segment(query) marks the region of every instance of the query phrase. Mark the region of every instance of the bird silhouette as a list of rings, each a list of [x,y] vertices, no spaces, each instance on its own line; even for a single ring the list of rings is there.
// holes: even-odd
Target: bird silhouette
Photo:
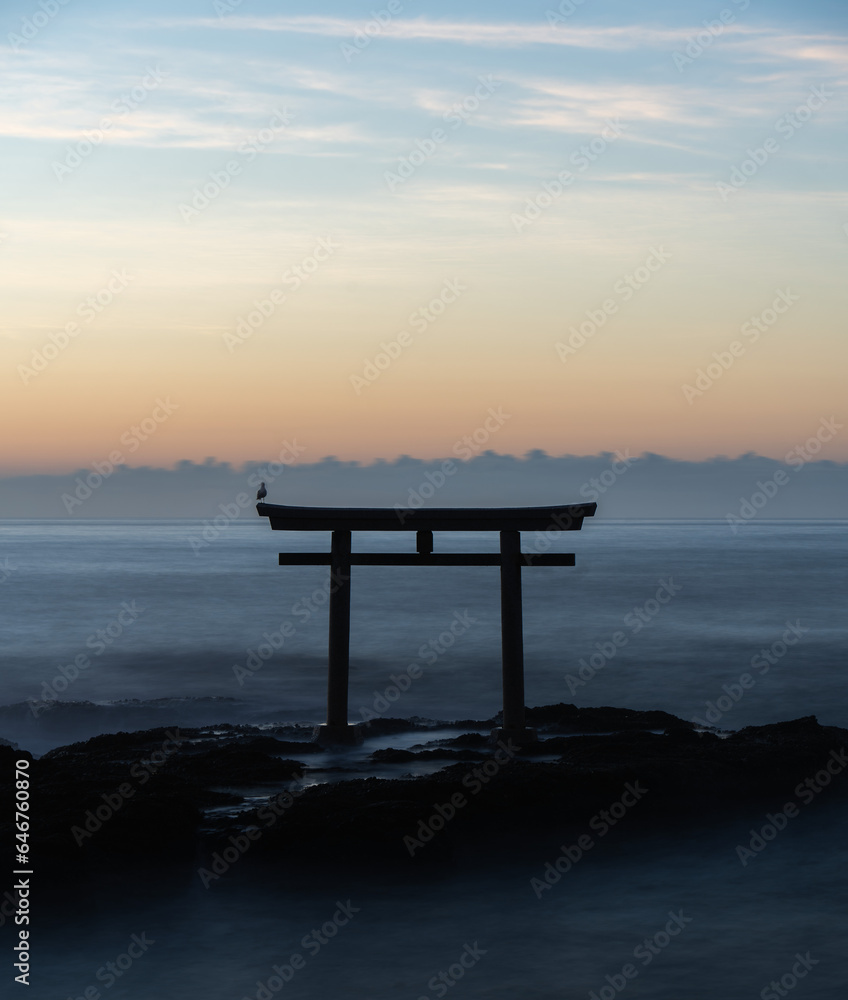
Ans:
[[[261,482],[260,487],[257,493],[256,497],[257,501],[263,500],[267,495],[267,491],[264,482]]]

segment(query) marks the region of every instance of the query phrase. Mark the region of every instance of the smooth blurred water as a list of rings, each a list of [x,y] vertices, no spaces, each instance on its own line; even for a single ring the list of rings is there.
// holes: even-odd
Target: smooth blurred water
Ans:
[[[249,856],[206,890],[192,866],[147,872],[143,858],[39,885],[33,999],[79,997],[92,985],[113,1000],[268,1000],[268,996],[382,998],[488,997],[582,1000],[602,991],[634,959],[640,975],[616,996],[662,1000],[747,1000],[790,971],[800,951],[819,962],[793,995],[829,1000],[843,996],[846,867],[841,857],[845,815],[835,790],[824,793],[746,867],[734,849],[765,821],[762,808],[696,828],[683,821],[645,839],[624,822],[539,900],[529,882],[560,854],[560,839],[546,835],[491,856],[482,851],[416,872],[347,869],[334,857],[325,869],[292,859],[277,871],[256,867]],[[735,683],[761,649],[779,641],[789,621],[809,630],[720,720],[729,729],[816,713],[823,723],[848,725],[848,697],[843,683],[847,522],[754,522],[735,536],[723,522],[626,523],[586,520],[584,530],[558,539],[556,550],[577,552],[578,567],[524,571],[527,702],[661,708],[689,718]],[[272,533],[264,522],[236,524],[196,555],[187,539],[200,533],[191,522],[7,522],[0,524],[0,563],[13,567],[0,587],[4,610],[2,700],[8,704],[38,697],[81,652],[92,662],[60,696],[68,700],[183,698],[173,710],[190,716],[192,703],[219,721],[270,718],[315,721],[322,719],[326,668],[326,606],[306,618],[298,602],[325,594],[326,568],[278,568],[277,551],[328,549],[330,536]],[[395,716],[484,717],[500,708],[498,579],[496,569],[354,569],[351,718],[414,662],[424,673],[390,709]],[[232,668],[287,622],[296,632],[242,687]],[[634,958],[634,950],[679,911],[692,921],[647,967]],[[301,942],[348,898],[360,912],[316,955]],[[125,951],[133,933],[156,942],[109,988],[97,972]],[[627,640],[584,686],[571,693],[566,679],[620,631]],[[99,655],[86,643],[114,620],[123,602],[136,602],[142,613]],[[433,664],[422,661],[420,648],[439,637],[458,613],[477,619]],[[443,994],[430,981],[476,942],[486,954]],[[494,536],[436,535],[437,551],[495,549]],[[279,992],[260,989],[295,952],[305,956],[306,966]],[[414,537],[373,535],[355,540],[360,549],[412,549]],[[78,705],[74,730],[83,737],[103,724]],[[662,580],[680,591],[651,614]],[[68,733],[44,732],[35,750],[67,739]],[[142,706],[136,717],[154,725],[157,706]],[[638,632],[632,622],[635,607],[650,619]],[[49,727],[49,711],[30,722]]]
[[[748,820],[715,824],[706,830],[681,827],[643,840],[623,823],[539,899],[530,883],[559,852],[558,840],[524,842],[499,855],[466,856],[412,875],[391,870],[347,871],[332,858],[328,869],[292,863],[278,870],[256,869],[246,857],[206,890],[191,871],[101,872],[75,891],[68,886],[45,888],[40,897],[36,986],[27,994],[37,1000],[81,996],[89,984],[101,988],[103,996],[140,1000],[268,1000],[269,996],[385,1000],[449,997],[549,1000],[584,1000],[608,987],[629,963],[639,972],[617,996],[661,1000],[748,1000],[791,971],[799,952],[817,963],[797,987],[798,998],[836,1000],[844,995],[845,893],[848,881],[840,849],[846,810],[817,801],[745,868],[740,864],[734,847],[747,839]],[[106,991],[96,973],[125,950],[133,933],[156,942]],[[348,901],[359,911],[318,950],[302,941]],[[431,981],[457,962],[467,944],[486,952],[449,990]],[[275,966],[288,963],[298,953],[306,962],[283,988],[266,990]],[[672,939],[661,937],[672,913],[681,916],[682,931]],[[653,940],[655,952],[647,965],[644,939]]]
[[[707,703],[725,698],[721,726],[731,728],[814,714],[825,724],[848,725],[848,699],[843,674],[848,625],[844,611],[848,568],[848,521],[755,521],[734,534],[725,522],[615,522],[587,519],[581,532],[563,533],[551,550],[577,552],[576,568],[528,568],[523,572],[527,702],[660,708],[687,718],[704,715]],[[327,568],[277,566],[278,551],[328,550],[329,533],[271,532],[265,520],[233,524],[211,543],[198,547],[202,525],[175,521],[87,522],[0,522],[0,565],[8,566],[3,584],[2,702],[8,704],[53,695],[69,701],[221,697],[235,700],[220,705],[221,721],[267,716],[312,722],[322,720],[326,681]],[[424,671],[386,714],[450,719],[492,716],[500,707],[499,585],[497,568],[353,568],[350,708],[354,721],[414,662]],[[436,551],[496,550],[495,534],[436,534]],[[414,533],[355,535],[355,550],[414,550]],[[723,689],[748,671],[756,683],[732,706]],[[776,661],[765,673],[752,669],[752,660],[765,647]],[[115,622],[124,602],[137,609],[137,619],[122,627]],[[804,632],[789,646],[780,646],[789,623]],[[66,682],[76,656],[88,657],[76,680]],[[278,645],[285,625],[290,635],[268,660],[268,634]],[[457,638],[445,632],[458,617],[467,624]],[[260,666],[238,680],[233,667]],[[525,552],[538,544],[532,533],[523,534]],[[117,636],[96,637],[111,626]]]

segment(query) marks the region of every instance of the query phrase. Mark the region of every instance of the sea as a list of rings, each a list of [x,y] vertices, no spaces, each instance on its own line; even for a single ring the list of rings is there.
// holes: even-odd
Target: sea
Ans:
[[[208,888],[184,869],[152,877],[141,858],[116,872],[86,873],[84,888],[42,888],[29,997],[241,1000],[273,997],[464,998],[723,1000],[793,996],[834,1000],[845,996],[848,871],[844,857],[845,809],[833,787],[823,792],[745,865],[736,850],[768,821],[761,811],[694,829],[684,822],[650,838],[611,836],[540,897],[531,884],[562,851],[556,839],[491,855],[487,850],[421,873],[341,872],[337,863],[268,875],[246,862]],[[35,754],[106,731],[222,723],[321,723],[325,706],[329,569],[321,566],[280,567],[278,552],[329,551],[328,533],[270,532],[266,520],[215,525],[181,520],[47,521],[0,521],[0,594],[4,612],[0,674],[0,736]],[[725,731],[815,715],[823,725],[848,727],[846,584],[848,580],[848,521],[616,521],[587,518],[581,532],[522,536],[525,552],[575,552],[575,567],[528,566],[523,572],[526,702],[657,709]],[[436,720],[489,719],[501,708],[499,580],[494,567],[352,568],[350,720],[379,716]],[[436,533],[436,552],[495,551],[498,537],[487,533]],[[413,551],[414,534],[357,534],[354,551]]]

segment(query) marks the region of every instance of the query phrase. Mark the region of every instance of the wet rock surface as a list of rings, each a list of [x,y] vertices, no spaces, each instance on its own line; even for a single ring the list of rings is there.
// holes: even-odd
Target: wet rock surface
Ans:
[[[526,747],[494,742],[487,734],[500,720],[466,721],[461,726],[482,731],[444,735],[457,725],[423,720],[384,720],[367,730],[363,747],[329,751],[305,739],[308,727],[225,725],[192,729],[165,728],[100,736],[51,751],[31,763],[32,801],[31,852],[40,859],[99,859],[105,855],[182,858],[194,862],[226,849],[258,858],[350,858],[371,856],[441,860],[461,845],[551,831],[577,831],[628,793],[641,825],[664,823],[671,817],[696,822],[705,817],[779,808],[796,795],[795,788],[830,766],[828,795],[834,802],[847,798],[848,730],[820,726],[814,716],[727,733],[703,732],[670,714],[606,708],[583,709],[564,704],[528,709],[528,723],[538,729],[539,743]],[[0,743],[4,801],[13,799],[14,762],[26,753]],[[10,815],[2,815],[2,835],[14,840]]]

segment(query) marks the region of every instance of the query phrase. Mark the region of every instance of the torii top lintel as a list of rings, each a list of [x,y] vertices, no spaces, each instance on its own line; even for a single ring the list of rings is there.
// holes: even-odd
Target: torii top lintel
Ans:
[[[403,508],[311,507],[257,503],[258,516],[269,517],[271,529],[314,531],[318,530],[419,531],[510,531],[543,530],[555,527],[561,530],[581,530],[583,517],[593,517],[596,511],[596,503],[528,507],[438,508],[422,509]]]

